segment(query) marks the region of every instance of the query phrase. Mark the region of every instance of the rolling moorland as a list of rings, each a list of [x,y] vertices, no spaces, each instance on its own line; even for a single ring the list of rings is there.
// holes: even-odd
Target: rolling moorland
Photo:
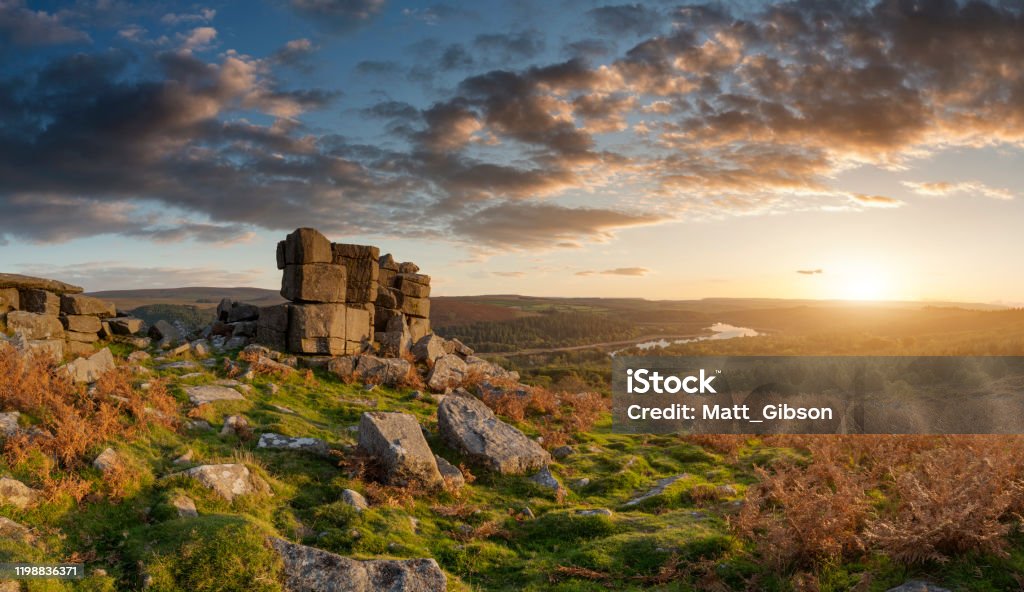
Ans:
[[[81,582],[32,581],[27,590],[280,590],[280,563],[262,542],[272,534],[352,557],[434,558],[448,576],[449,590],[885,590],[911,579],[929,580],[952,590],[1015,590],[1024,585],[1024,537],[1019,530],[1024,504],[1024,439],[1017,437],[859,437],[627,436],[611,434],[607,406],[610,350],[623,350],[622,342],[702,335],[716,321],[756,329],[758,337],[679,344],[648,352],[687,355],[801,354],[830,355],[1024,355],[1024,311],[979,305],[889,303],[867,304],[721,299],[685,302],[490,296],[434,299],[432,318],[439,334],[459,338],[497,363],[520,372],[529,390],[483,399],[502,418],[541,441],[557,458],[550,470],[558,486],[474,468],[438,437],[436,403],[415,385],[368,388],[321,371],[285,372],[257,368],[246,378],[235,369],[239,352],[217,353],[206,359],[143,360],[101,380],[93,392],[52,379],[46,366],[25,365],[0,345],[0,372],[11,378],[0,387],[0,401],[22,411],[23,422],[46,428],[73,417],[79,427],[49,445],[5,445],[2,470],[41,491],[41,501],[25,512],[3,505],[0,514],[31,526],[30,538],[8,537],[0,542],[0,558],[85,561],[92,574]],[[431,448],[462,467],[468,483],[460,489],[434,493],[377,485],[352,463],[353,428],[365,410],[411,412],[426,429]],[[269,485],[268,493],[226,501],[188,480],[165,477],[179,469],[182,454],[192,457],[184,463],[242,462]],[[323,439],[333,452],[329,457],[257,448],[257,435],[268,432]],[[233,379],[245,384],[246,398],[190,408],[184,388]],[[220,294],[206,291],[161,302],[126,293],[134,308],[161,305],[160,314],[215,308]],[[219,426],[233,414],[248,418],[246,430],[204,431],[185,427],[196,420]],[[92,466],[93,458],[109,446],[126,461],[112,474]],[[359,512],[341,499],[346,488],[363,493],[371,507]],[[91,402],[107,394],[126,401],[101,415]],[[194,501],[198,516],[184,519],[173,503],[183,495]],[[67,403],[55,420],[54,397]],[[131,350],[113,346],[122,363]],[[174,361],[195,361],[198,366],[173,367]],[[592,390],[601,398],[574,396]]]

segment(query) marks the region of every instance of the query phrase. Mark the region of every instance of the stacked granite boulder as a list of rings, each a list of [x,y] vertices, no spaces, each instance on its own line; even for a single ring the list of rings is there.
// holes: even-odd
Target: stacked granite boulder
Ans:
[[[59,360],[67,353],[73,355],[88,355],[94,351],[94,344],[102,339],[110,339],[116,334],[130,335],[142,329],[142,321],[123,317],[115,318],[117,313],[113,304],[99,299],[83,295],[80,287],[53,280],[14,274],[0,274],[0,319],[28,350],[43,352]]]
[[[270,347],[298,354],[339,356],[359,353],[367,346],[372,336],[372,308],[367,306],[370,293],[375,291],[375,270],[361,264],[376,248],[353,245],[332,245],[328,239],[313,228],[299,228],[278,244],[277,265],[283,271],[281,295],[291,302],[260,309],[256,326],[257,341]]]
[[[397,357],[405,354],[417,342],[431,332],[429,319],[430,305],[430,276],[418,273],[420,268],[412,262],[397,263],[389,253],[379,258],[378,290],[375,305],[375,339],[379,342],[384,353]]]

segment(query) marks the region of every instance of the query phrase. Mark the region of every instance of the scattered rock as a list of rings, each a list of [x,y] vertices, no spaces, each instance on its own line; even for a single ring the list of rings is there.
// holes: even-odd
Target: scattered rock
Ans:
[[[556,479],[547,466],[546,466],[528,479],[540,486],[558,493],[564,490],[560,482]]]
[[[196,431],[208,431],[212,430],[212,426],[204,420],[192,420],[186,423],[186,427],[191,430]]]
[[[458,395],[447,396],[438,406],[438,424],[441,436],[451,445],[460,450],[475,461],[501,474],[520,474],[545,467],[552,458],[542,447],[515,428],[498,419],[485,404],[463,392]]]
[[[204,339],[194,341],[190,345],[191,353],[195,356],[200,358],[209,356],[211,353],[211,347],[208,341]]]
[[[29,528],[5,517],[0,517],[0,537],[12,539],[18,542],[27,543],[33,542],[34,538]]]
[[[265,433],[261,435],[257,445],[257,448],[291,450],[304,451],[320,455],[328,455],[330,451],[326,442],[320,439],[309,437],[291,437],[273,433]]]
[[[432,364],[433,362],[447,353],[444,347],[444,339],[434,334],[430,334],[425,336],[416,342],[412,349],[412,353],[417,362]]]
[[[611,516],[614,514],[611,510],[604,508],[597,508],[595,509],[582,509],[575,511],[576,515],[583,516]]]
[[[198,517],[198,512],[194,502],[191,498],[182,494],[174,496],[170,501],[170,504],[176,511],[180,518],[193,518]]]
[[[277,538],[271,538],[272,547],[281,555],[284,562],[285,588],[291,592],[322,592],[326,591],[349,592],[444,592],[447,588],[446,577],[434,559],[384,560],[358,561],[314,548],[296,544]]]
[[[445,392],[447,389],[460,387],[467,377],[468,369],[464,360],[460,357],[454,354],[448,354],[436,359],[433,367],[427,377],[427,384],[430,389],[436,392]]]
[[[360,355],[354,371],[366,382],[391,386],[397,385],[407,378],[412,370],[412,365],[406,360],[398,358],[384,358],[368,355]]]
[[[113,356],[108,348],[105,348],[87,358],[79,358],[67,364],[65,368],[74,382],[81,383],[89,383],[94,382],[107,372],[115,369],[115,364]]]
[[[230,415],[225,418],[220,435],[225,436],[233,435],[240,436],[245,436],[249,430],[249,422],[244,416],[238,415]]]
[[[20,430],[19,424],[20,412],[15,411],[0,413],[0,436],[5,437],[10,437],[16,435]]]
[[[552,452],[552,454],[555,458],[560,460],[569,457],[575,453],[575,449],[571,446],[566,445],[555,448]]]
[[[397,485],[402,485],[411,482],[420,482],[429,486],[441,485],[442,479],[436,461],[414,416],[402,413],[376,412],[363,413],[359,426],[358,439],[358,449],[383,471],[383,478],[386,482]]]
[[[196,406],[216,401],[227,400],[244,400],[243,395],[234,389],[216,385],[202,385],[198,386],[185,387],[185,391],[191,403]]]
[[[193,449],[188,449],[185,453],[176,458],[171,462],[174,464],[188,464],[192,462],[195,456]]]
[[[630,507],[635,506],[646,500],[661,494],[671,485],[678,481],[687,477],[688,475],[684,473],[683,474],[667,477],[657,481],[655,487],[645,493],[626,502],[623,506]]]
[[[951,592],[949,589],[940,587],[934,584],[928,582],[916,580],[912,580],[901,585],[887,590],[887,592]]]
[[[441,456],[435,455],[435,459],[440,473],[447,485],[456,489],[460,489],[466,484],[465,477],[460,469],[449,462]]]
[[[361,512],[369,508],[369,504],[363,495],[351,489],[344,489],[341,498],[344,503],[354,508],[357,512]]]
[[[122,467],[123,463],[119,454],[112,448],[107,447],[93,460],[92,466],[104,473],[112,471]]]
[[[444,346],[446,353],[459,355],[463,357],[471,356],[475,353],[473,349],[467,346],[457,339],[453,339],[444,341]]]
[[[183,338],[181,333],[177,327],[166,321],[162,320],[158,320],[150,328],[148,336],[157,342],[157,347],[163,349],[172,347],[180,343]]]
[[[0,504],[7,504],[12,505],[20,509],[24,509],[36,502],[39,496],[39,492],[27,486],[20,481],[6,477],[0,477]]]
[[[113,334],[118,335],[123,335],[128,336],[135,335],[142,331],[145,322],[140,319],[131,317],[116,317],[108,320],[108,322]]]
[[[161,365],[157,369],[164,370],[193,370],[200,369],[200,366],[194,362],[189,360],[182,360]]]
[[[588,478],[584,477],[574,482],[573,487],[575,489],[579,489],[588,486],[592,481]]]
[[[225,499],[231,502],[236,496],[266,493],[270,493],[270,486],[257,475],[251,473],[247,467],[241,464],[218,464],[216,465],[202,465],[171,476],[184,475],[193,478]]]

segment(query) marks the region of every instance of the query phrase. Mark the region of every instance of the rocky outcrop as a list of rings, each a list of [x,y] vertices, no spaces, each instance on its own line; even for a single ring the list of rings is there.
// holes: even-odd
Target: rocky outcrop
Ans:
[[[358,561],[315,548],[297,544],[278,538],[271,538],[271,545],[281,557],[284,563],[285,589],[289,592],[443,592],[448,589],[445,574],[433,559],[385,560]]]
[[[116,316],[114,304],[92,297],[81,295],[82,288],[54,280],[13,274],[0,274],[0,324],[6,323],[8,329],[21,337],[19,350],[41,352],[59,361],[66,351],[76,355],[89,355],[94,351],[93,344],[103,339],[108,339],[112,336],[108,320]]]
[[[463,392],[445,397],[438,407],[438,425],[441,436],[452,446],[458,449],[475,462],[501,474],[521,474],[541,469],[551,462],[551,458],[547,451],[520,431],[498,419],[484,403]]]
[[[400,273],[401,269],[419,269],[412,263],[397,265],[389,255],[381,256],[378,247],[330,242],[324,235],[311,228],[300,228],[288,235],[277,247],[277,266],[282,272],[281,294],[289,303],[259,309],[254,335],[260,344],[298,354],[337,356],[358,354],[369,349],[374,341],[383,346],[382,355],[398,358],[405,354],[413,343],[429,333],[429,277],[413,272]]]
[[[414,416],[402,413],[376,412],[363,413],[359,426],[358,437],[358,450],[368,458],[380,470],[382,480],[393,485],[405,485],[411,483],[420,483],[430,486],[441,485],[442,479],[435,458],[424,437],[419,424]]]

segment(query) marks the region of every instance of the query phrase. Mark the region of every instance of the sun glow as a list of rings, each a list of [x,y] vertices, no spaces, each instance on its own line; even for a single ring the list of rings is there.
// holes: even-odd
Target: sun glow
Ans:
[[[858,262],[845,265],[836,269],[832,289],[832,297],[844,300],[874,301],[883,300],[897,300],[904,296],[897,285],[895,278],[886,268],[879,264]]]

